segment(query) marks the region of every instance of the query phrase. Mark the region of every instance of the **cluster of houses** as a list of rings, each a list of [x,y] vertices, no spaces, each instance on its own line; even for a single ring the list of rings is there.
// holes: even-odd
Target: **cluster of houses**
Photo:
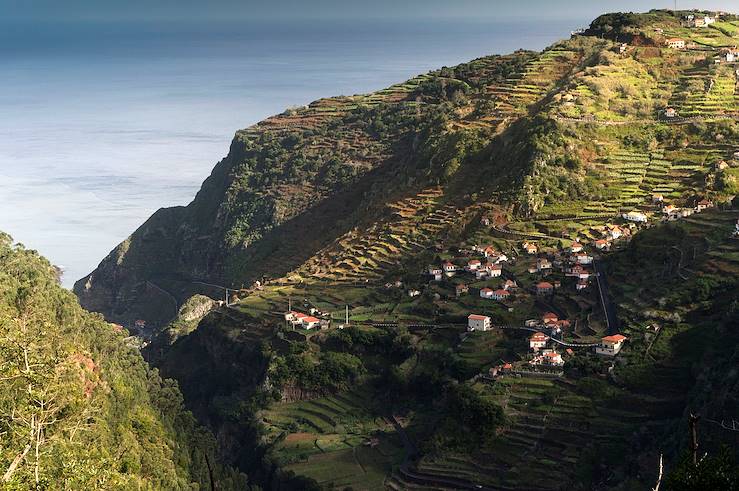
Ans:
[[[697,201],[694,207],[676,207],[675,205],[667,203],[662,194],[654,194],[652,198],[653,205],[659,206],[664,217],[663,220],[668,221],[672,221],[692,215],[694,213],[698,213],[710,208],[714,207],[714,203],[710,200],[704,198]]]
[[[298,327],[308,330],[318,328],[328,328],[329,322],[307,314],[296,311],[289,311],[284,314],[285,321],[291,324],[293,328]]]
[[[707,27],[716,22],[716,18],[706,15],[701,15],[687,14],[684,19],[689,27],[702,28]]]
[[[565,319],[559,319],[557,314],[551,312],[547,312],[539,319],[530,319],[524,322],[525,327],[546,330],[551,333],[552,336],[558,336],[562,334],[563,330],[569,328],[571,325],[570,321]]]
[[[470,252],[478,257],[469,259],[463,264],[456,264],[451,261],[446,261],[440,266],[429,266],[427,270],[428,275],[435,281],[440,281],[445,277],[452,277],[459,274],[474,276],[475,280],[483,280],[501,277],[503,270],[503,263],[508,261],[508,257],[503,253],[496,251],[492,246],[476,247]],[[506,280],[502,284],[500,289],[483,288],[480,292],[481,298],[500,300],[507,298],[513,289],[517,288],[516,281]],[[469,287],[462,283],[455,286],[455,293],[457,297],[469,292]]]
[[[594,274],[590,268],[594,260],[593,256],[584,250],[584,246],[579,241],[575,241],[568,250],[563,253],[558,252],[552,255],[538,257],[535,263],[528,270],[530,274],[538,274],[546,276],[556,268],[564,273],[565,277],[570,277],[576,280],[576,290],[582,290],[588,287],[590,278]],[[561,282],[557,280],[538,282],[535,286],[535,294],[540,295],[549,295],[561,287]],[[533,251],[532,243],[524,242],[523,247],[529,247]],[[606,249],[603,245],[600,249]],[[597,247],[602,244],[596,244]]]

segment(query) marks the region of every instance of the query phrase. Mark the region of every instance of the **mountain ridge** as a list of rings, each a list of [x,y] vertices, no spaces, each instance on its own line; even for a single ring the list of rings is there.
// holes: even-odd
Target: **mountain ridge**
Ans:
[[[739,19],[727,13],[710,27],[695,27],[685,12],[653,11],[643,14],[604,14],[583,33],[538,52],[520,51],[442,68],[373,94],[317,100],[237,132],[230,149],[189,206],[160,210],[74,288],[82,304],[126,325],[146,319],[144,355],[167,376],[179,380],[190,408],[211,427],[236,464],[261,484],[309,487],[304,475],[323,485],[423,488],[448,477],[461,487],[484,483],[492,489],[612,489],[644,489],[652,485],[658,451],[673,457],[685,446],[685,438],[669,436],[692,407],[726,415],[736,407],[735,374],[719,375],[735,354],[711,342],[736,325],[736,299],[730,294],[737,277],[735,228],[739,146],[737,73],[724,54],[739,42]],[[566,353],[563,371],[541,374],[525,337],[511,329],[466,333],[466,315],[477,312],[489,316],[495,326],[517,327],[549,315],[566,319],[563,335],[577,351]],[[602,358],[576,346],[599,343],[611,331],[602,296],[613,300],[627,345],[616,359]],[[184,330],[179,319],[159,335],[183,304],[196,293],[227,301]],[[331,325],[329,330],[291,329],[281,314],[291,308],[309,311]],[[476,277],[473,264],[493,257],[503,265],[500,279]],[[727,440],[714,427],[706,444],[714,447]],[[339,466],[347,476],[329,477],[323,463]],[[719,397],[705,394],[705,381],[721,388]],[[684,48],[668,47],[667,40],[681,35]],[[504,279],[514,293],[500,293]],[[601,291],[600,274],[612,284]],[[449,265],[452,275],[434,272]],[[599,275],[588,273],[595,259]],[[519,376],[505,374],[512,364]],[[482,299],[486,291],[501,298]]]

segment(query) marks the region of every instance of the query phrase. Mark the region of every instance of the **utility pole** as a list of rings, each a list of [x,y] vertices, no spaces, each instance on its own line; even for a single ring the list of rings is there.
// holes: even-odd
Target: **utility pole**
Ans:
[[[345,307],[345,327],[348,326],[349,322],[349,314],[348,303]]]
[[[697,466],[697,453],[698,449],[697,432],[697,423],[700,418],[700,416],[690,413],[689,418],[690,442],[690,448],[692,455],[693,466]]]

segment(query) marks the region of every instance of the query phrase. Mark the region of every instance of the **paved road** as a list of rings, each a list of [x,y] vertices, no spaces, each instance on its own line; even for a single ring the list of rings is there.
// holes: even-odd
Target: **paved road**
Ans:
[[[603,268],[599,261],[594,261],[594,268],[596,272],[596,276],[601,304],[605,314],[607,325],[607,331],[609,335],[617,334],[619,331],[619,325],[615,310],[615,306],[610,297],[608,286],[607,277]]]

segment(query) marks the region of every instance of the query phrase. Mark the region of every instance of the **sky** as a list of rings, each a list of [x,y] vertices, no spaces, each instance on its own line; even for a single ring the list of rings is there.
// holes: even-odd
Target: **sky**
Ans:
[[[4,20],[66,21],[161,20],[196,21],[201,22],[223,20],[234,21],[264,18],[282,18],[287,20],[383,18],[405,20],[421,18],[473,18],[481,20],[496,18],[571,18],[580,14],[590,18],[607,11],[642,11],[654,8],[673,8],[675,0],[620,0],[521,0],[515,1],[487,0],[277,0],[264,1],[242,0],[11,0],[0,0]],[[677,5],[679,9],[692,8],[739,10],[739,2],[735,0],[678,0]]]

